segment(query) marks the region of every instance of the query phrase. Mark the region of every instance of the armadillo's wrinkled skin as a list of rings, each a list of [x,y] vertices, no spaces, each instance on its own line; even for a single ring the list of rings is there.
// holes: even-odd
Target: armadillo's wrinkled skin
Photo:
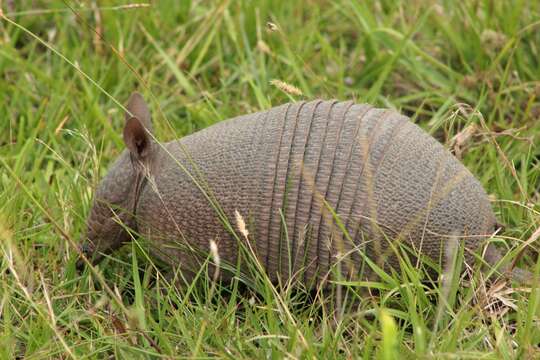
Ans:
[[[192,252],[185,248],[186,242],[193,248],[208,251],[210,239],[216,240],[221,259],[235,265],[239,246],[225,228],[208,200],[179,163],[196,178],[205,180],[204,188],[211,189],[211,197],[216,199],[233,226],[235,208],[244,217],[250,230],[250,237],[258,256],[272,280],[287,279],[293,274],[306,282],[320,282],[340,254],[348,254],[341,264],[345,274],[358,273],[365,262],[359,254],[363,250],[375,263],[396,265],[388,241],[406,241],[415,249],[439,262],[444,262],[444,247],[456,238],[465,243],[465,259],[473,261],[473,252],[494,229],[495,219],[487,197],[482,187],[469,171],[435,140],[406,118],[390,110],[377,109],[367,105],[356,105],[350,102],[313,101],[287,104],[265,111],[225,121],[177,141],[166,143],[158,152],[152,176],[143,189],[136,208],[136,222],[139,232],[149,240],[160,257],[174,265],[197,271],[199,267]],[[355,243],[346,240],[329,211],[325,210],[323,199],[337,214]],[[127,151],[117,163],[126,165]],[[286,223],[286,230],[281,218],[280,209]]]

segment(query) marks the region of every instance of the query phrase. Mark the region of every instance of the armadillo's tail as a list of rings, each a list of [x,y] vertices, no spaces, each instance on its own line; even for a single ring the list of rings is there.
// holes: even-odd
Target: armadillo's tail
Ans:
[[[536,286],[540,286],[540,276],[535,276],[535,274],[529,271],[516,267],[512,268],[510,264],[503,266],[499,269],[501,274],[509,279],[514,281],[522,285],[527,285],[532,286],[536,283]],[[486,250],[485,257],[486,262],[492,266],[496,265],[502,258],[502,256],[495,246],[493,244],[489,244]]]

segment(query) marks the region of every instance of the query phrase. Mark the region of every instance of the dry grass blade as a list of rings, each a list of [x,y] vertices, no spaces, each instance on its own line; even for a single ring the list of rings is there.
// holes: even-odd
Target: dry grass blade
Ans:
[[[95,22],[95,30],[93,40],[95,50],[97,54],[102,55],[103,53],[103,45],[101,40],[103,37],[104,31],[101,12],[97,5],[96,1],[92,1],[91,6],[93,11]]]
[[[478,130],[477,125],[473,123],[464,129],[454,136],[450,142],[449,146],[452,148],[455,155],[458,159],[462,159],[463,152],[468,143],[472,140],[472,137],[476,134]]]
[[[511,268],[512,269],[516,267],[516,264],[522,256],[526,248],[530,246],[540,238],[540,225],[527,240],[521,245],[522,249],[519,253],[514,259],[512,263]]]
[[[57,127],[56,127],[55,131],[55,135],[58,135],[62,130],[69,119],[69,117],[67,114],[61,121]]]
[[[13,6],[10,10],[8,6],[9,11],[5,15],[10,17],[19,16],[28,16],[43,15],[59,13],[69,12],[72,10],[63,8],[47,9],[36,9],[20,11],[14,11]],[[128,4],[113,6],[106,6],[98,7],[99,10],[104,11],[118,11],[135,9],[142,8],[146,8],[152,5],[148,3],[132,3]],[[78,8],[77,11],[80,12],[88,12],[95,11],[91,8]],[[2,13],[1,0],[0,2],[0,14]],[[12,1],[8,0],[8,5]]]

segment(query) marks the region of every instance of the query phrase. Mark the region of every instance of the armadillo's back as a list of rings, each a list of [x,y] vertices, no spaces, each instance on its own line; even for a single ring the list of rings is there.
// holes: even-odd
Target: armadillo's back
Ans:
[[[346,102],[315,101],[288,104],[265,111],[228,120],[165,146],[169,153],[162,152],[163,164],[155,175],[155,188],[147,186],[141,198],[138,213],[141,229],[148,234],[169,262],[198,268],[185,244],[205,252],[211,239],[216,240],[222,260],[235,264],[239,246],[222,223],[225,216],[236,230],[235,209],[243,216],[251,232],[250,240],[271,279],[295,277],[308,281],[320,279],[326,275],[332,264],[343,257],[342,268],[348,272],[358,273],[363,262],[360,252],[381,263],[394,263],[389,240],[405,241],[418,251],[438,259],[447,236],[482,235],[491,231],[494,219],[486,196],[480,185],[468,171],[438,143],[406,118],[394,112]],[[463,238],[472,250],[481,237]],[[352,242],[343,235],[342,229],[346,229]]]

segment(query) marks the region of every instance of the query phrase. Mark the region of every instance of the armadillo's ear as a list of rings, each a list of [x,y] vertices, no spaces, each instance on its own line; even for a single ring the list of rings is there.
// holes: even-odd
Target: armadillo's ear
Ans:
[[[147,130],[143,127],[142,123],[137,117],[132,117],[127,120],[124,128],[123,135],[124,141],[131,154],[133,155],[135,159],[142,161],[149,159],[149,156],[152,150],[152,140]]]
[[[151,116],[149,109],[140,93],[134,92],[130,97],[127,106],[126,120],[123,135],[124,141],[127,147],[134,158],[140,161],[144,161],[149,159],[153,148]]]
[[[131,94],[126,107],[128,111],[125,115],[126,124],[133,117],[137,118],[147,130],[151,133],[153,133],[153,131],[151,119],[151,115],[148,107],[141,94],[137,92]]]

